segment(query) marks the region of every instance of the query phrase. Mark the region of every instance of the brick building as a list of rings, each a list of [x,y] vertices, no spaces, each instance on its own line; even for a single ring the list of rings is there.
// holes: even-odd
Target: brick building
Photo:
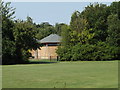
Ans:
[[[35,59],[56,59],[57,57],[56,50],[58,46],[60,43],[60,41],[61,37],[55,34],[52,34],[40,40],[37,41],[39,42],[44,45],[41,47],[39,48],[41,49],[33,50],[32,50],[31,54],[32,52],[32,57],[33,55]]]

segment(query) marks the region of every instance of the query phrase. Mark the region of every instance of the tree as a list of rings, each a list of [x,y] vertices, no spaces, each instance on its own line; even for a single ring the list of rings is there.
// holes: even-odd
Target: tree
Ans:
[[[13,14],[15,13],[14,8],[10,7],[10,3],[3,3],[2,1],[0,9],[3,11],[1,11],[2,19],[2,59],[3,63],[1,64],[10,64],[21,63],[25,63],[28,59],[30,55],[29,50],[34,49],[36,49],[41,46],[40,45],[36,40],[35,35],[36,34],[35,27],[33,23],[31,18],[29,17],[27,17],[27,21],[19,20],[13,21]]]
[[[72,14],[70,24],[70,28],[78,33],[82,32],[84,29],[88,27],[88,23],[86,19],[82,17],[80,12],[78,11],[76,11]]]
[[[108,32],[107,30],[108,34],[107,41],[110,45],[120,46],[120,20],[118,19],[118,15],[117,14],[113,15],[114,14],[110,15],[109,14],[108,21]],[[113,24],[113,22],[114,22],[114,23]]]
[[[60,37],[61,35],[63,25],[64,26],[66,26],[66,24],[62,23],[58,24],[60,23],[56,23],[54,27],[55,29],[55,33],[59,35]]]
[[[5,38],[9,38],[10,40],[14,40],[14,37],[12,33],[12,29],[14,26],[14,22],[12,21],[13,17],[14,19],[13,14],[16,12],[14,11],[15,9],[11,7],[10,6],[11,3],[9,2],[5,4],[4,2],[1,3],[1,7],[2,21],[2,37]]]
[[[33,24],[33,21],[31,17],[27,16],[27,21],[28,23]]]
[[[61,26],[61,38],[62,36],[61,40],[61,44],[58,48],[56,52],[58,52],[56,53],[60,56],[60,60],[66,61],[67,60],[72,60],[70,59],[71,57],[71,48],[70,35],[70,27],[69,26],[64,24],[64,25]]]
[[[120,30],[119,23],[120,25],[119,12],[119,6],[120,6],[118,2],[113,2],[110,6],[104,5],[106,4],[102,4],[94,3],[96,4],[91,4],[84,9],[81,13],[78,11],[76,11],[72,14],[71,19],[69,32],[66,30],[65,29],[62,35],[61,35],[63,39],[62,43],[64,44],[62,46],[58,48],[57,52],[61,59],[62,60],[97,60],[95,61],[102,60],[112,60],[119,59],[120,57],[120,50],[119,52],[120,46],[119,48],[120,44]],[[69,36],[69,39],[66,38]],[[69,40],[69,44],[68,42]],[[64,39],[65,38],[67,39]]]
[[[68,25],[65,25],[61,27],[61,38],[62,36],[61,40],[61,44],[62,46],[66,46],[70,45],[70,36],[69,32],[70,34],[70,29]]]
[[[44,22],[35,26],[37,27],[36,30],[37,28],[36,38],[39,40],[51,34],[55,33],[54,27],[47,22]]]
[[[108,7],[109,9],[111,14],[117,14],[119,19],[120,19],[120,1],[116,2],[110,3],[112,4]]]
[[[16,53],[18,60],[17,58],[18,63],[22,63],[23,61],[28,59],[29,55],[30,57],[29,50],[35,49],[33,50],[35,50],[40,47],[40,44],[36,41],[35,37],[36,31],[34,26],[31,21],[30,23],[29,20],[25,21],[23,21],[17,20],[15,24],[15,26],[13,30],[13,32],[15,40],[16,49]]]
[[[110,13],[110,11],[108,7],[106,6],[108,5],[95,3],[93,4],[88,5],[90,6],[85,7],[85,8],[81,13],[84,18],[86,18],[88,22],[89,28],[92,28],[94,33],[95,33],[95,35],[93,39],[93,43],[97,43],[97,41],[105,41],[107,36],[107,25],[106,21],[107,23],[107,18]]]
[[[62,27],[61,38],[62,36],[62,42],[61,46],[57,49],[57,52],[60,57],[61,60],[72,60],[73,55],[72,50],[74,46],[75,45],[79,43],[82,45],[83,44],[84,44],[88,43],[91,38],[93,38],[94,34],[94,33],[89,32],[93,30],[92,29],[88,29],[88,25],[87,20],[80,16],[80,14],[77,10],[76,12],[74,12],[71,18],[70,26],[66,26],[68,25]]]
[[[15,10],[14,8],[10,7],[10,3],[9,2],[7,3],[2,2],[1,4],[0,11],[1,9],[1,13],[0,13],[2,17],[1,20],[2,18],[2,63],[5,64],[9,64],[14,62],[15,61],[15,57],[13,56],[17,55],[15,53],[15,48],[16,50],[15,45],[13,33],[14,22],[12,20],[13,17],[14,19],[13,14],[15,13],[14,9]]]
[[[90,32],[93,32],[91,31],[93,30],[88,28],[88,24],[87,20],[83,17],[81,16],[80,12],[76,11],[77,12],[74,12],[71,18],[70,26],[71,30],[70,37],[71,35],[71,42],[75,44],[74,45],[78,43],[80,43],[84,44],[88,42],[92,37],[93,39],[94,34]]]

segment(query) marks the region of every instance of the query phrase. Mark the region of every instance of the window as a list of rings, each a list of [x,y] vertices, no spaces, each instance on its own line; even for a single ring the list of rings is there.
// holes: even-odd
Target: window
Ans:
[[[54,43],[50,43],[52,44],[48,44],[48,46],[58,46],[60,44]]]

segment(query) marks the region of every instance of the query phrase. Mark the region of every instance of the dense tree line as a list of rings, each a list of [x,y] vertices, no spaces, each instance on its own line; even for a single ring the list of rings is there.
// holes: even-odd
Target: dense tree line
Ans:
[[[2,46],[2,60],[2,64],[13,64],[22,63],[26,63],[30,62],[28,60],[31,55],[30,50],[36,50],[36,49],[41,47],[42,45],[36,40],[39,40],[51,34],[55,33],[59,35],[61,34],[61,28],[66,24],[60,23],[59,25],[57,22],[55,26],[51,25],[47,22],[44,22],[40,24],[33,23],[33,21],[31,17],[27,16],[26,20],[15,20],[14,18],[15,8],[11,7],[10,4],[12,3],[8,2],[8,3],[1,2],[0,11],[0,16],[3,18],[0,18],[0,21],[2,21],[0,25],[2,25],[2,39],[1,38],[0,40],[2,40],[2,45],[1,44],[0,46]]]
[[[35,28],[36,28],[33,23],[31,18],[29,17],[28,16],[26,21],[20,20],[13,20],[13,14],[15,13],[15,9],[11,7],[10,8],[10,3],[3,3],[2,1],[0,9],[1,7],[2,23],[2,64],[8,64],[25,63],[29,61],[27,61],[30,55],[29,50],[33,49],[37,49],[38,48],[40,44],[37,42],[35,38],[36,34]]]
[[[62,39],[62,41],[64,41],[58,49],[57,52],[60,57],[60,60],[65,60],[70,61],[70,60],[74,61],[79,60],[87,61],[87,60],[91,61],[93,60],[97,61],[104,60],[113,60],[120,59],[120,50],[119,52],[120,46],[120,2],[114,2],[109,6],[108,6],[104,4],[99,4],[97,3],[91,4],[85,8],[82,12],[76,11],[72,14],[70,23],[69,28],[67,27],[61,31],[64,33],[61,33]]]
[[[60,60],[68,60],[66,61],[75,60],[73,61],[80,60],[109,60],[120,59],[120,50],[119,52],[120,46],[120,2],[114,2],[109,6],[102,4],[94,3],[96,4],[91,4],[85,8],[82,12],[76,11],[72,14],[71,18],[70,25],[67,25],[63,23],[56,23],[54,26],[48,23],[49,22],[44,22],[40,24],[33,23],[33,22],[32,18],[28,16],[25,20],[14,20],[14,16],[15,10],[13,7],[10,7],[10,3],[3,3],[2,1],[0,9],[1,11],[0,16],[1,14],[2,18],[0,18],[2,22],[2,60],[3,64],[9,64],[24,63],[28,62],[28,60],[31,55],[29,51],[33,49],[35,50],[38,48],[40,48],[41,44],[36,41],[39,40],[51,34],[57,34],[61,36],[62,37],[61,44],[57,50],[58,55],[60,56]]]

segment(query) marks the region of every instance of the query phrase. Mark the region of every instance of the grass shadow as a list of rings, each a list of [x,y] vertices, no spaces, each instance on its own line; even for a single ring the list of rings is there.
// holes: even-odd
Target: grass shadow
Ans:
[[[48,61],[44,60],[32,60],[31,62],[30,60],[28,64],[47,64],[58,63],[58,61],[54,61],[46,60]]]

